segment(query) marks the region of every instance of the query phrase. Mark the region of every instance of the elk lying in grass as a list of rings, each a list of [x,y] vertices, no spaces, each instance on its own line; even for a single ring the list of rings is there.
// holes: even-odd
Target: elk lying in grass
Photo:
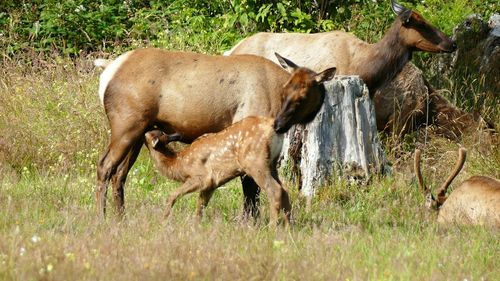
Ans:
[[[393,0],[392,8],[397,17],[393,24],[380,41],[374,44],[364,42],[350,33],[339,31],[313,34],[291,33],[258,33],[243,40],[230,50],[225,55],[244,54],[250,54],[259,55],[275,61],[273,54],[277,52],[293,60],[297,63],[317,71],[328,66],[336,66],[338,75],[358,75],[367,85],[372,97],[378,88],[395,77],[410,59],[414,51],[439,52],[452,52],[456,50],[456,44],[443,33],[431,25],[418,13],[402,6]]]
[[[422,126],[426,126],[433,125],[433,128],[436,133],[454,141],[458,141],[465,135],[473,135],[479,138],[481,142],[490,145],[496,143],[497,135],[493,125],[485,120],[477,113],[468,113],[455,106],[445,98],[440,90],[435,90],[425,78],[422,71],[413,64],[409,62],[398,75],[389,83],[376,92],[373,98],[376,112],[377,127],[379,131],[383,132],[387,135],[391,135],[401,139],[407,133],[415,130]]]
[[[102,217],[105,212],[106,193],[108,182],[112,180],[115,207],[120,215],[124,212],[124,185],[128,172],[135,161],[144,141],[144,133],[154,127],[159,128],[168,133],[178,132],[183,136],[181,141],[189,143],[202,134],[219,131],[248,116],[264,116],[275,117],[283,107],[296,109],[290,123],[302,123],[318,110],[322,102],[320,95],[300,95],[293,91],[288,91],[284,86],[290,79],[290,73],[268,60],[257,56],[248,55],[225,57],[183,52],[171,52],[158,49],[143,49],[127,52],[108,64],[100,79],[99,94],[109,121],[111,132],[110,142],[104,154],[98,163],[96,192],[97,210]],[[252,178],[246,177],[242,187],[246,198],[245,209],[247,213],[256,209],[257,188]],[[279,56],[280,63],[289,70],[298,69],[297,65]],[[316,84],[315,91],[324,91],[324,87]]]
[[[254,116],[248,117],[236,123],[217,133],[204,135],[196,140],[188,147],[178,153],[169,148],[168,142],[181,139],[179,134],[166,134],[160,130],[152,130],[145,134],[146,144],[154,161],[156,166],[162,174],[174,180],[182,181],[183,185],[172,193],[167,202],[165,216],[169,215],[172,207],[176,200],[185,194],[198,191],[200,193],[196,214],[201,217],[203,209],[208,203],[214,191],[217,187],[238,176],[245,174],[251,176],[266,193],[269,198],[270,206],[270,223],[274,225],[277,221],[280,208],[284,210],[285,216],[285,223],[289,224],[291,208],[287,191],[282,188],[276,169],[277,159],[281,150],[284,134],[293,124],[293,120],[298,108],[292,103],[299,95],[303,100],[308,95],[317,95],[321,101],[325,96],[320,83],[334,77],[335,67],[318,74],[305,68],[299,68],[294,71],[284,90],[291,92],[282,110],[275,119],[270,117]],[[313,105],[312,114],[308,120],[310,121],[319,110],[321,103]]]
[[[425,194],[427,206],[439,211],[438,222],[443,223],[454,223],[479,225],[484,224],[500,227],[500,181],[486,176],[474,176],[463,182],[448,196],[446,195],[448,187],[461,170],[465,161],[466,151],[464,148],[459,148],[459,158],[455,167],[449,177],[437,191],[437,197],[433,196],[430,189],[424,185],[423,179],[420,168],[421,151],[417,149],[415,155],[414,167],[419,186]]]

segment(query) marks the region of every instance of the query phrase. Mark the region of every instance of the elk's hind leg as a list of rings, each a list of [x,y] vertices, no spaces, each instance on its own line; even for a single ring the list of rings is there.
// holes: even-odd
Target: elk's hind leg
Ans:
[[[112,178],[113,196],[115,209],[120,218],[123,217],[124,211],[124,187],[127,176],[131,168],[135,162],[143,144],[145,138],[140,138],[132,147],[127,155],[120,164],[117,169],[116,174]]]
[[[131,151],[138,140],[141,139],[146,127],[146,125],[142,123],[135,123],[131,122],[125,126],[116,126],[115,131],[111,125],[112,130],[111,135],[111,140],[105,153],[98,163],[97,172],[96,199],[97,210],[99,217],[104,217],[105,213],[105,206],[107,187],[110,179],[115,176],[119,167]]]

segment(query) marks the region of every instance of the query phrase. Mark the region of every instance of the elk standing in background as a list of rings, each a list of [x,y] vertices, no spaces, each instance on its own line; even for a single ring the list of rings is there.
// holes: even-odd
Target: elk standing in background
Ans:
[[[489,142],[496,142],[495,129],[478,114],[467,113],[455,107],[428,83],[420,70],[412,64],[407,64],[414,51],[437,52],[453,52],[457,47],[454,42],[426,21],[420,14],[392,1],[392,8],[397,18],[381,40],[373,44],[366,43],[348,32],[337,31],[312,34],[290,33],[258,33],[243,40],[230,50],[225,55],[246,54],[255,54],[274,60],[273,53],[278,52],[300,64],[318,71],[326,66],[336,65],[338,75],[358,75],[367,85],[374,101],[378,130],[387,134],[391,134],[401,137],[423,125],[436,124],[437,132],[448,138],[456,140],[464,134],[471,133],[474,129],[485,130],[484,138]]]
[[[418,13],[404,7],[392,0],[392,8],[397,18],[381,40],[374,44],[367,43],[349,33],[338,31],[312,34],[294,33],[258,33],[243,40],[230,50],[225,55],[246,54],[259,55],[275,61],[273,53],[277,52],[293,60],[298,64],[308,67],[315,71],[319,71],[333,65],[337,67],[337,75],[359,75],[368,87],[372,98],[377,89],[395,77],[410,59],[414,51],[423,51],[436,53],[441,52],[452,52],[456,50],[456,44],[442,32],[431,25]]]
[[[414,51],[421,51],[437,53],[442,52],[454,52],[457,47],[454,41],[449,38],[442,32],[430,24],[418,13],[404,7],[392,0],[392,9],[397,16],[394,22],[380,41],[372,44],[363,41],[348,32],[338,31],[312,34],[296,33],[258,33],[243,40],[226,53],[229,57],[233,55],[250,54],[258,55],[277,62],[273,54],[277,52],[291,59],[298,64],[308,67],[315,71],[320,71],[330,66],[336,66],[338,75],[359,75],[369,89],[370,97],[373,97],[377,89],[393,79],[409,61]],[[376,107],[376,114],[385,106],[383,103]],[[258,191],[248,191],[247,194],[258,194]],[[251,202],[256,199],[246,199]]]
[[[485,224],[500,227],[500,181],[486,176],[474,176],[461,183],[459,187],[455,188],[449,196],[446,195],[448,187],[461,170],[465,161],[466,155],[466,150],[460,147],[458,161],[453,171],[437,192],[437,198],[432,195],[431,191],[424,183],[420,168],[421,152],[418,148],[415,152],[414,168],[419,186],[424,193],[426,198],[427,207],[438,210],[438,222],[443,223],[454,223],[480,225]]]

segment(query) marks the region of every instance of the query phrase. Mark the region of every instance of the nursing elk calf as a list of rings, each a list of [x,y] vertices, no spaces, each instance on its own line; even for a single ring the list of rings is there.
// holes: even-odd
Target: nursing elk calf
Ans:
[[[463,182],[448,196],[446,194],[448,187],[461,170],[465,161],[466,155],[466,150],[460,147],[458,160],[454,169],[448,178],[437,191],[437,198],[433,196],[430,189],[424,185],[423,179],[420,168],[421,151],[417,149],[415,153],[414,167],[419,186],[425,195],[427,206],[439,211],[438,222],[443,223],[454,223],[480,225],[483,224],[500,227],[500,181],[486,176],[474,176]]]
[[[276,168],[277,160],[281,150],[284,134],[295,122],[293,121],[297,112],[297,100],[305,99],[311,95],[316,96],[318,100],[323,100],[325,89],[321,83],[332,78],[335,73],[335,67],[318,74],[308,69],[295,67],[290,79],[284,87],[284,91],[288,92],[284,106],[276,118],[257,116],[247,117],[219,132],[202,136],[196,140],[189,146],[177,154],[168,146],[168,142],[181,139],[179,134],[167,134],[159,130],[152,130],[145,134],[146,144],[154,161],[156,166],[162,174],[171,179],[183,182],[183,184],[169,196],[164,216],[169,216],[172,207],[178,198],[188,193],[195,192],[200,192],[196,213],[200,219],[202,212],[216,188],[234,178],[245,174],[252,177],[256,182],[267,194],[270,204],[270,224],[275,226],[281,208],[285,214],[285,223],[289,224],[291,208],[287,191],[281,185]],[[319,110],[322,102],[308,104],[311,114],[305,121],[311,121]]]
[[[217,132],[248,116],[262,116],[275,117],[287,103],[296,109],[291,122],[295,124],[310,118],[322,101],[318,95],[301,96],[282,88],[290,80],[290,73],[274,63],[262,57],[247,55],[226,57],[222,56],[212,56],[186,52],[173,52],[156,49],[141,49],[125,53],[112,62],[99,62],[107,65],[100,78],[99,95],[107,115],[111,131],[110,142],[97,167],[96,201],[98,214],[104,216],[108,181],[112,181],[114,202],[118,214],[122,215],[124,211],[124,185],[128,172],[134,163],[143,144],[145,132],[156,127],[170,134],[176,132],[182,135],[181,141],[188,143],[206,133]],[[244,209],[247,214],[255,211],[257,187],[254,181],[248,176],[242,180],[245,197]],[[296,65],[285,59],[280,58],[283,67],[289,70],[295,69]]]

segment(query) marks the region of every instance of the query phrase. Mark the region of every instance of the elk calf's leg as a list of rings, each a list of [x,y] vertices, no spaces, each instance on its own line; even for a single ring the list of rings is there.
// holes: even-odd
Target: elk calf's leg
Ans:
[[[201,191],[198,200],[196,212],[196,215],[198,219],[201,219],[203,212],[205,208],[208,204],[215,190],[216,189],[207,189],[209,190],[205,190]]]
[[[271,170],[271,174],[274,180],[280,185],[281,191],[281,198],[280,202],[281,206],[281,210],[283,210],[285,218],[285,225],[289,225],[291,221],[291,205],[288,191],[284,188],[283,187],[282,183],[279,178],[278,173],[276,166],[276,163],[273,163],[272,166]]]
[[[185,182],[177,189],[171,193],[167,201],[166,206],[164,213],[164,217],[167,219],[171,212],[171,210],[177,199],[181,197],[186,194],[201,190],[203,187],[200,180],[191,178],[192,179],[189,179]]]
[[[269,224],[272,226],[276,226],[277,224],[279,212],[281,208],[282,196],[282,188],[280,184],[274,179],[270,170],[261,170],[257,168],[251,167],[247,169],[247,174],[251,176],[255,181],[256,184],[264,189],[269,200],[270,206],[270,220]]]

